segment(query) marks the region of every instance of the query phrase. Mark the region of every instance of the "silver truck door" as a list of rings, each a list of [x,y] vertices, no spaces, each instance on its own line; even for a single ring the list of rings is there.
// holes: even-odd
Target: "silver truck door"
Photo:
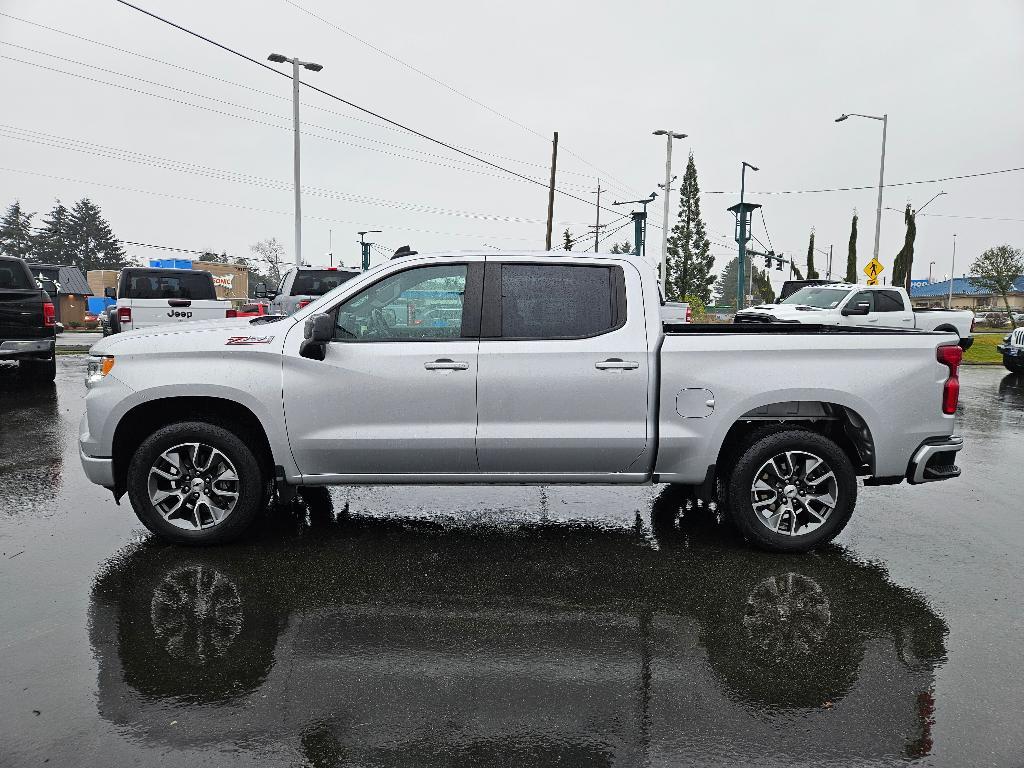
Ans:
[[[549,257],[543,260],[501,261],[487,260],[479,358],[477,453],[481,472],[558,473],[624,473],[646,446],[649,370],[644,309],[639,273],[631,266],[594,259],[593,264],[561,264]]]
[[[305,475],[433,473],[475,473],[476,388],[480,290],[483,262],[416,265],[386,276],[334,308],[336,333],[322,362],[299,357],[300,328],[288,336],[284,364],[284,400],[289,440],[298,469]]]

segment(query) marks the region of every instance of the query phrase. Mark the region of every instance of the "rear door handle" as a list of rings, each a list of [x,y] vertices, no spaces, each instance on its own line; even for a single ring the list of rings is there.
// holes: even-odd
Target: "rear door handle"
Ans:
[[[635,361],[627,361],[617,358],[613,358],[595,363],[595,368],[602,370],[630,370],[639,368],[639,362]]]
[[[436,370],[467,370],[469,367],[469,363],[464,361],[456,361],[445,358],[429,362],[424,363],[424,368],[431,371]]]

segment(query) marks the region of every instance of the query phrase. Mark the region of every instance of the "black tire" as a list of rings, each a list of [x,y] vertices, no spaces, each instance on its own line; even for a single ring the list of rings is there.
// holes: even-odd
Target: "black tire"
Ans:
[[[152,532],[163,539],[179,544],[200,545],[227,543],[241,537],[259,515],[265,503],[266,482],[256,456],[245,442],[232,432],[222,427],[200,422],[180,422],[162,428],[145,439],[133,456],[127,473],[127,492],[133,508],[142,523]],[[220,451],[233,465],[238,479],[236,504],[222,521],[201,529],[179,527],[165,518],[151,501],[148,487],[150,470],[163,452],[177,445],[192,442],[198,442]]]
[[[1015,374],[1024,373],[1024,365],[1015,359],[1005,355],[1003,357],[1003,365],[1008,371]]]
[[[727,481],[728,511],[741,534],[749,541],[763,549],[779,552],[804,552],[827,543],[836,537],[846,525],[854,509],[857,491],[857,480],[854,467],[842,449],[832,440],[810,430],[790,429],[756,437],[741,451]],[[754,508],[751,497],[755,476],[770,459],[788,451],[806,451],[822,459],[835,477],[835,505],[818,527],[802,535],[797,524],[795,535],[771,530],[762,522]],[[798,516],[814,521],[805,511]]]
[[[54,382],[56,374],[56,355],[53,355],[50,359],[46,360],[24,359],[19,362],[19,374],[25,381],[40,384],[46,384]]]

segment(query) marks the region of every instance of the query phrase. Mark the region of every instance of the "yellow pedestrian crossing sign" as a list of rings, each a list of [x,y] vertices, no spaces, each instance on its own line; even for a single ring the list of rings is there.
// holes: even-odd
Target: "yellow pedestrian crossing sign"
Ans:
[[[884,270],[884,266],[875,258],[873,258],[865,267],[863,271],[868,277],[867,284],[870,285],[878,285],[878,275]]]

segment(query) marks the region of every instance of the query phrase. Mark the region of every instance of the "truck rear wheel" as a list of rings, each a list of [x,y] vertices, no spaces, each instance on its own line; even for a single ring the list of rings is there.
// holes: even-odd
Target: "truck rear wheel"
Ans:
[[[728,511],[743,536],[762,549],[783,552],[802,552],[827,543],[837,536],[846,525],[854,508],[857,490],[856,473],[848,457],[834,441],[809,430],[794,429],[776,432],[755,439],[741,452],[727,483]]]
[[[250,447],[232,432],[219,426],[198,422],[181,422],[164,427],[146,438],[135,452],[128,469],[127,492],[133,508],[142,523],[157,536],[176,543],[196,545],[223,543],[237,539],[248,529],[264,506],[266,484],[257,459]]]

